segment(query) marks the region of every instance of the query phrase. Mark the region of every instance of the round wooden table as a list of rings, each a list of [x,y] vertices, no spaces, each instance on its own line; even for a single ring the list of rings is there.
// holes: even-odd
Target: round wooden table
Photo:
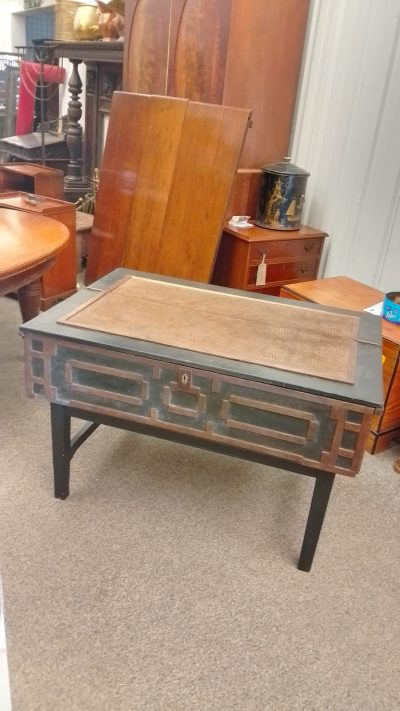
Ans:
[[[22,318],[25,322],[38,315],[40,308],[40,279],[42,274],[53,262],[56,255],[67,243],[69,236],[69,230],[64,224],[51,218],[30,213],[6,208],[0,208],[0,296],[17,290]]]

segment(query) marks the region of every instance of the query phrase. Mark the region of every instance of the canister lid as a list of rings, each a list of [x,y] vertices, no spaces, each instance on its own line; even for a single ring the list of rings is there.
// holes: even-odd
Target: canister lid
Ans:
[[[310,173],[296,165],[292,163],[290,157],[284,157],[282,161],[273,164],[262,166],[262,170],[266,172],[277,174],[288,175],[294,175],[309,176]]]

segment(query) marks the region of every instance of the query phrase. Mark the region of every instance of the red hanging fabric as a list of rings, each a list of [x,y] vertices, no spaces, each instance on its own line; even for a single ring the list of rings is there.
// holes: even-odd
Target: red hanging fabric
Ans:
[[[33,127],[35,96],[36,98],[36,87],[37,81],[43,77],[43,81],[47,83],[63,83],[65,79],[65,69],[56,65],[41,64],[27,61],[22,61],[20,65],[20,77],[19,96],[16,125],[16,135],[23,135],[32,132]]]

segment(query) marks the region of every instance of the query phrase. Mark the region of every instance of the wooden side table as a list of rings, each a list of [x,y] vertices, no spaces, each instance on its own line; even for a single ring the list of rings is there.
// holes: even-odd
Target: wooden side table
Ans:
[[[226,223],[224,228],[212,278],[212,284],[254,291],[275,295],[279,295],[280,287],[290,281],[302,281],[316,278],[326,233],[308,226],[303,226],[298,230],[293,231],[271,230],[256,226],[245,228],[235,228]],[[256,285],[258,267],[262,260],[265,253],[266,277],[263,284]]]
[[[76,208],[72,203],[36,195],[31,198],[27,193],[16,191],[0,193],[0,207],[8,208],[33,214],[47,216],[53,218],[66,226],[70,236],[65,247],[59,254],[49,270],[43,275],[41,283],[41,308],[45,309],[54,305],[57,301],[73,294],[76,290],[77,271],[76,262]]]
[[[67,244],[69,237],[69,231],[67,227],[58,221],[50,218],[0,207],[0,229],[1,233],[0,248],[0,296],[17,289],[22,318],[24,322],[29,320],[38,315],[40,308],[40,279],[43,273],[52,263],[57,253]]]
[[[372,421],[371,431],[366,449],[372,454],[388,449],[393,439],[400,438],[400,326],[382,319],[382,329],[383,377],[385,399],[383,411],[379,415],[375,415]],[[307,282],[285,285],[281,290],[280,295],[287,298],[310,301],[322,305],[359,311],[363,310],[383,300],[384,296],[383,292],[346,277],[339,276]]]

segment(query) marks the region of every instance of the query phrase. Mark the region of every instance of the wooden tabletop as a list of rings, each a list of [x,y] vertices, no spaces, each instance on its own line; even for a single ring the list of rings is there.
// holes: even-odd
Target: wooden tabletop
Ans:
[[[0,282],[48,261],[66,244],[69,237],[69,229],[59,221],[47,217],[5,208],[0,208]]]
[[[358,311],[362,311],[371,306],[383,301],[385,293],[346,276],[337,276],[311,281],[291,284],[287,284],[282,288],[309,301],[322,305]],[[382,318],[382,336],[400,345],[400,325],[389,322]]]
[[[68,325],[62,320],[71,315],[75,309],[80,309],[102,293],[106,293],[126,276],[132,276],[199,289],[211,297],[230,294],[234,299],[243,298],[250,299],[254,305],[261,303],[283,303],[280,298],[183,280],[125,269],[116,269],[87,288],[78,289],[77,293],[42,313],[26,326],[21,327],[21,331],[88,345],[127,353],[131,355],[170,362],[183,368],[187,367],[215,372],[269,385],[274,385],[373,407],[381,407],[383,399],[382,391],[381,342],[379,319],[371,314],[360,313],[354,383],[343,382],[249,362],[247,355],[245,360],[235,360],[230,357],[217,356],[206,353],[206,343],[201,352],[143,339],[140,332],[130,336],[78,326],[71,321]],[[296,310],[301,322],[304,310],[340,312],[327,306],[323,309],[318,305],[298,302]],[[120,308],[114,314],[115,327],[125,319],[124,310]],[[189,328],[197,329],[196,318],[185,322]],[[240,333],[235,338],[244,338]],[[151,287],[147,293],[152,293]]]
[[[261,227],[255,224],[250,220],[251,227],[247,227],[241,228],[233,225],[228,222],[224,223],[224,232],[227,232],[236,238],[248,242],[261,242],[283,240],[300,240],[305,238],[327,236],[325,232],[315,228],[303,225],[297,230],[275,230]]]

